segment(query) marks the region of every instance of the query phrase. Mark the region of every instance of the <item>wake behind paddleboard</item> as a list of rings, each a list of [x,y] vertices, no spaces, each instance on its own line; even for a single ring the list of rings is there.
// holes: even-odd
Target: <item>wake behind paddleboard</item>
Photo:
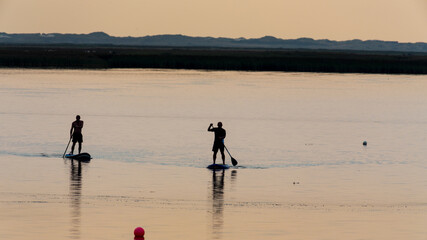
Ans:
[[[88,153],[82,153],[78,154],[67,154],[66,153],[65,158],[67,158],[80,161],[89,162],[91,159],[91,155]]]
[[[206,167],[209,169],[215,170],[218,169],[226,169],[230,168],[230,166],[226,164],[225,165],[221,164],[212,164]]]

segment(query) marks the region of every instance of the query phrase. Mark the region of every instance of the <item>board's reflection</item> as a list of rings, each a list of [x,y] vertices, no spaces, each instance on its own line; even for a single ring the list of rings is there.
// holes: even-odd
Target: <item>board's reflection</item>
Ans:
[[[212,171],[212,196],[211,194],[212,202],[212,223],[211,228],[214,239],[221,239],[223,230],[224,220],[224,187],[226,170],[220,170]],[[237,170],[232,170],[231,173],[231,182],[234,182],[237,176]]]
[[[81,213],[81,202],[82,180],[82,162],[74,160],[70,160],[71,171],[70,172],[70,199],[71,219],[70,238],[75,239],[80,239]]]

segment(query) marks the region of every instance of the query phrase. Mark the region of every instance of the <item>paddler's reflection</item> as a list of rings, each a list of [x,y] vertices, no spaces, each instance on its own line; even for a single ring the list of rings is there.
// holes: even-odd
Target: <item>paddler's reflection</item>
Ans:
[[[211,197],[212,201],[212,223],[211,227],[214,240],[215,239],[222,239],[221,233],[223,232],[223,225],[224,221],[223,217],[224,205],[224,186],[226,169],[221,170],[216,170],[212,171],[212,193]],[[237,170],[232,170],[231,173],[231,182],[233,183],[237,176]]]
[[[82,179],[82,164],[80,161],[70,160],[71,167],[70,178],[70,196],[71,218],[71,222],[70,237],[74,239],[80,239],[81,213],[81,201]]]
[[[214,237],[214,238],[218,239],[221,238],[221,234],[223,226],[223,219],[224,197],[224,182],[225,170],[223,169],[224,170],[212,171],[212,207],[212,229]]]

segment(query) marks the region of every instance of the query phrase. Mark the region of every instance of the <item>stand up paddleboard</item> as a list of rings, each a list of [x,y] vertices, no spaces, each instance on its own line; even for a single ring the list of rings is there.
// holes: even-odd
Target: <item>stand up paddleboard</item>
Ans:
[[[214,170],[221,169],[226,169],[230,168],[230,166],[226,164],[225,165],[221,164],[212,164],[210,165],[206,168]]]
[[[80,161],[85,162],[89,162],[91,159],[91,155],[88,153],[82,153],[78,154],[66,154],[65,157],[66,158]]]

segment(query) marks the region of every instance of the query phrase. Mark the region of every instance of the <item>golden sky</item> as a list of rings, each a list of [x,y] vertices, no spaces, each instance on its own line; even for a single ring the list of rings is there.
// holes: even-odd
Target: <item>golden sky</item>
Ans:
[[[0,32],[15,33],[88,33],[98,31],[103,31],[114,36],[141,36],[161,34],[182,34],[192,36],[233,37],[257,38],[267,35],[288,39],[307,37],[318,39],[344,40],[357,39],[367,40],[372,39],[406,42],[427,42],[427,0],[217,0],[213,1],[201,0],[0,0]]]

